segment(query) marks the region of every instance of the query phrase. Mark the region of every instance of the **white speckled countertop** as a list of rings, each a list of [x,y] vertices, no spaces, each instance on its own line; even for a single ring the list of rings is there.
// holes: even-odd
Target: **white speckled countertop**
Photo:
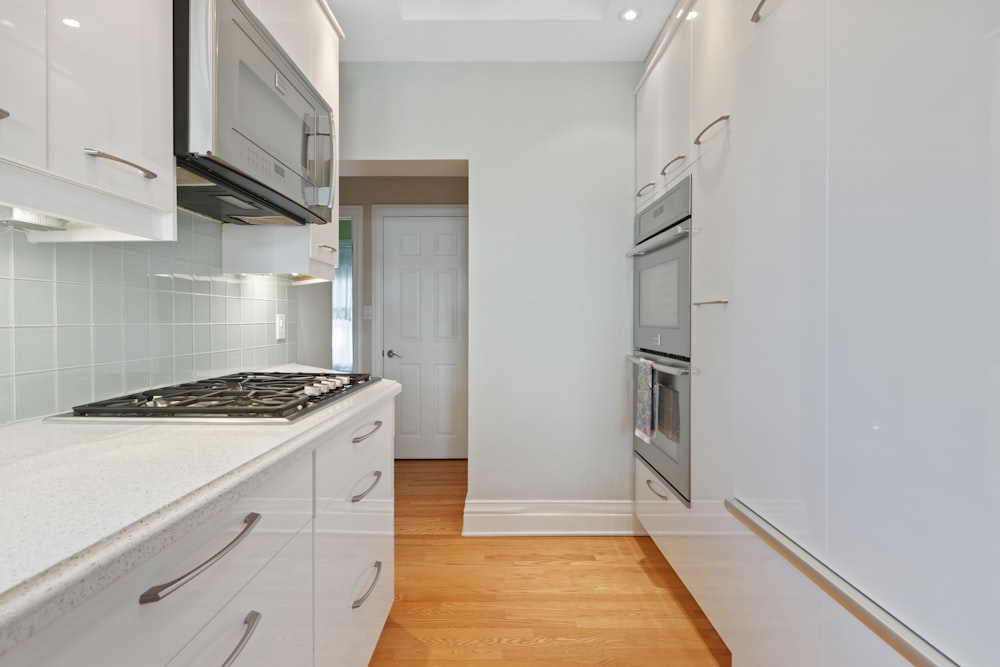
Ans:
[[[95,592],[114,581],[186,533],[291,464],[344,423],[400,392],[399,383],[381,380],[307,416],[289,424],[154,425],[73,423],[33,420],[0,426],[0,655]],[[276,370],[323,370],[290,364]]]

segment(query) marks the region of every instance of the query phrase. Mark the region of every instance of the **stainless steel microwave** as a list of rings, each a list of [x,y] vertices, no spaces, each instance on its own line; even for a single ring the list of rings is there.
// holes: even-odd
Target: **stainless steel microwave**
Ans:
[[[326,223],[331,220],[336,180],[336,123],[331,109],[269,32],[241,0],[174,0],[174,98],[175,154],[177,158],[178,205],[226,222],[246,224],[287,224]]]

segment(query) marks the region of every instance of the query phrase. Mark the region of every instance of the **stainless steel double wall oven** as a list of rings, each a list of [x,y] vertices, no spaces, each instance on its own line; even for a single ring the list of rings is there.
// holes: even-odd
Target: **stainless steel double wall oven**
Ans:
[[[691,313],[691,177],[688,176],[635,217],[635,245],[628,255],[634,262],[633,353],[629,358],[636,364],[633,375],[633,396],[643,393],[651,398],[651,432],[648,438],[633,435],[633,450],[678,494],[690,503],[691,495],[690,471],[691,459],[690,435]],[[639,371],[645,360],[651,363],[651,385],[646,392],[639,392],[639,385],[647,376]]]

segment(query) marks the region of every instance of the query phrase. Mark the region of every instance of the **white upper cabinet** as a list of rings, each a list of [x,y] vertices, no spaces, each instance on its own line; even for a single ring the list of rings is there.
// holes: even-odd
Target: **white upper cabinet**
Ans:
[[[36,167],[44,167],[46,142],[45,129],[46,72],[45,49],[45,16],[33,0],[0,0],[0,63],[5,63],[0,69],[0,155]]]
[[[158,209],[168,209],[175,204],[174,160],[172,148],[172,31],[164,28],[171,23],[171,5],[166,2],[135,2],[128,0],[109,0],[99,3],[80,3],[73,0],[48,0],[47,21],[49,76],[49,125],[48,168],[73,180],[126,199]]]
[[[729,133],[733,120],[734,91],[736,72],[736,47],[738,40],[739,0],[697,0],[688,16],[691,25],[692,55],[692,143],[693,159],[697,159],[721,143],[722,138]]]
[[[641,210],[654,199],[658,189],[658,180],[655,176],[660,153],[660,122],[659,95],[660,79],[656,74],[659,63],[636,93],[636,193],[636,211]]]
[[[65,231],[29,232],[31,241],[170,240],[176,237],[175,210],[175,173],[172,140],[172,4],[165,0],[138,3],[115,0],[97,4],[55,0],[40,3],[0,0],[0,55],[7,64],[0,73],[0,105],[9,116],[0,119],[0,202],[30,209],[69,222]]]
[[[660,153],[655,168],[655,176],[658,180],[658,190],[665,192],[682,176],[692,161],[691,134],[691,88],[692,66],[691,39],[691,20],[682,20],[678,27],[654,74],[659,78],[659,124],[661,129],[659,139]]]

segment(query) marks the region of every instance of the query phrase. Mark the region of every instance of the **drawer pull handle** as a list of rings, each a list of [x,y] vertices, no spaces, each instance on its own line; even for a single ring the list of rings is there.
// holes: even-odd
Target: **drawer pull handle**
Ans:
[[[713,121],[700,132],[697,136],[694,141],[694,145],[701,145],[701,140],[705,133],[710,129],[717,124],[730,119],[730,114],[724,114],[718,118]]]
[[[338,252],[338,248],[332,246],[327,244],[320,244],[317,246],[321,249],[327,250],[330,252],[334,253]]]
[[[757,6],[750,20],[753,23],[758,23],[761,17],[760,12],[767,0],[761,0]]]
[[[352,444],[358,444],[371,437],[382,427],[383,423],[380,419],[374,422],[374,427],[370,431],[365,434],[361,436],[354,437],[352,440]]]
[[[655,489],[653,485],[653,481],[647,478],[646,483],[650,491],[655,495],[661,499],[665,501],[671,501],[670,497],[662,494]]]
[[[10,113],[7,109],[0,108],[0,120],[10,117]]]
[[[124,164],[133,168],[141,172],[146,179],[153,179],[157,178],[157,174],[150,170],[135,163],[114,155],[92,148],[84,148],[84,153],[93,157],[106,159]]]
[[[190,581],[217,562],[248,536],[262,518],[260,514],[251,511],[244,519],[245,527],[236,537],[218,552],[202,563],[188,572],[169,582],[151,587],[140,596],[139,603],[144,604],[158,602]]]
[[[671,160],[661,169],[660,174],[661,176],[665,176],[667,171],[670,166],[679,161],[683,161],[686,157],[683,153],[675,157]]]
[[[254,633],[262,617],[260,612],[253,610],[248,613],[243,622],[247,627],[239,642],[233,651],[225,661],[221,667],[231,667],[234,663],[249,641]]]
[[[361,493],[351,497],[351,503],[359,502],[362,500],[373,491],[380,481],[382,474],[381,470],[375,470],[372,474],[375,478],[370,487]]]
[[[363,605],[374,590],[380,578],[382,571],[382,561],[375,561],[373,566],[376,570],[375,578],[363,596],[353,601],[352,605],[352,609],[358,609]]]
[[[655,181],[650,181],[639,189],[636,194],[637,197],[642,197],[646,193],[647,189],[656,185]]]

